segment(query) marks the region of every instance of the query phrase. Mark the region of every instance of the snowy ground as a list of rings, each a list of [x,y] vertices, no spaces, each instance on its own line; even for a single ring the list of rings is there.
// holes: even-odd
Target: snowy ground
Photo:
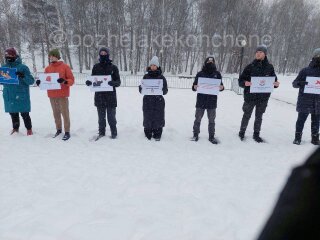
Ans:
[[[49,101],[45,93],[36,88],[32,88],[32,117],[35,135],[31,137],[25,137],[25,129],[21,127],[21,135],[9,136],[11,125],[9,115],[2,112],[0,116],[0,239],[7,240],[211,240],[243,240],[254,239],[265,221],[292,167],[303,162],[308,154],[314,149],[309,142],[310,138],[310,124],[308,120],[302,146],[296,146],[292,144],[296,114],[294,106],[271,99],[264,119],[262,136],[267,140],[268,144],[257,144],[251,139],[253,122],[250,123],[247,142],[242,144],[237,137],[241,116],[242,97],[228,91],[223,92],[219,98],[216,126],[220,145],[214,146],[208,142],[207,119],[203,120],[201,138],[198,143],[188,141],[192,134],[192,128],[196,95],[189,90],[170,89],[166,99],[166,126],[161,142],[148,141],[144,138],[142,124],[142,97],[138,93],[137,88],[119,88],[118,93],[119,106],[117,112],[119,137],[116,141],[106,138],[98,142],[88,141],[97,131],[97,115],[93,103],[93,96],[85,86],[75,86],[72,90],[70,101],[72,124],[72,139],[68,142],[50,138],[55,129]],[[295,103],[297,91],[291,89],[291,81],[284,82],[274,97]],[[0,97],[0,106],[4,105]]]

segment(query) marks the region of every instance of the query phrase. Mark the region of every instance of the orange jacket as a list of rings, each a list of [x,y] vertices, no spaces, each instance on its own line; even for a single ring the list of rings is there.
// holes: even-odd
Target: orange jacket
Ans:
[[[70,88],[74,83],[74,77],[70,67],[62,61],[58,61],[58,62],[51,63],[48,67],[45,68],[45,73],[59,73],[59,77],[65,79],[67,82],[67,84],[62,83],[61,85],[61,89],[57,90],[48,90],[47,93],[49,98],[69,97],[70,93]]]

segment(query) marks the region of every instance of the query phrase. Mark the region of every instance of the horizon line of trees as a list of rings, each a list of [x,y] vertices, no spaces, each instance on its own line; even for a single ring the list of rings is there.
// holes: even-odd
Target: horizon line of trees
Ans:
[[[277,72],[282,73],[296,73],[310,61],[314,49],[320,46],[320,9],[318,5],[307,0],[275,0],[271,3],[263,0],[112,0],[20,0],[16,1],[0,0],[1,13],[0,18],[0,58],[2,62],[4,51],[9,46],[15,46],[19,51],[24,50],[32,61],[34,70],[39,62],[42,67],[48,64],[48,51],[56,46],[52,41],[52,35],[56,30],[79,36],[79,40],[76,45],[68,36],[59,45],[63,58],[71,67],[78,66],[80,72],[91,69],[97,59],[98,45],[105,45],[111,49],[112,58],[121,71],[129,71],[133,74],[143,71],[153,55],[159,56],[163,70],[172,74],[178,74],[187,73],[191,75],[201,67],[205,58],[209,55],[215,56],[218,70],[228,73],[239,73],[241,58],[244,66],[253,60],[256,46],[264,42],[258,41],[244,47],[242,57],[238,36],[249,39],[254,36],[261,40],[265,36],[271,36],[268,51],[268,58],[274,65]],[[188,35],[197,36],[230,36],[226,44],[221,44],[217,47],[204,41],[189,45],[178,44],[166,45],[161,40],[159,44],[152,44],[156,37],[163,37],[168,35],[183,39]],[[126,37],[126,45],[121,44],[114,38],[108,42],[108,36]],[[144,40],[147,47],[140,45],[135,36],[145,36]],[[89,39],[92,44],[88,47],[85,36],[94,36]],[[105,36],[102,40],[95,36]],[[36,56],[41,51],[41,58]]]

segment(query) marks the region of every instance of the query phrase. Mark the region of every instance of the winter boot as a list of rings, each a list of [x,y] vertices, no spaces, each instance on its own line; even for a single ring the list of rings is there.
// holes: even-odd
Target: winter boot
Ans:
[[[62,139],[64,141],[65,141],[69,140],[71,136],[69,132],[65,132],[65,134]]]
[[[260,137],[260,133],[258,132],[254,132],[253,137],[254,140],[258,143],[262,143],[265,141]]]
[[[156,141],[160,141],[161,139],[163,129],[161,128],[157,128],[159,129],[153,129],[153,137]]]
[[[27,136],[29,136],[33,135],[33,133],[32,129],[28,130],[27,131]]]
[[[144,127],[144,132],[147,139],[150,140],[151,140],[152,136],[152,130],[145,128]]]
[[[99,134],[95,139],[95,141],[97,141],[106,136],[105,135],[104,133],[99,133]]]
[[[191,141],[196,141],[196,143],[199,139],[199,134],[198,133],[194,133],[192,139],[191,137]]]
[[[62,132],[62,130],[58,129],[54,136],[52,137],[54,138],[58,137]]]
[[[112,128],[111,131],[111,139],[116,139],[117,137],[117,128]]]
[[[312,138],[311,143],[314,145],[320,145],[319,136],[319,134],[312,134]]]
[[[12,129],[11,133],[9,134],[12,135],[16,133],[19,133],[19,129]]]
[[[245,137],[245,132],[244,131],[240,131],[239,133],[239,137],[241,141],[244,141]]]
[[[209,141],[213,144],[218,144],[218,142],[215,138],[213,134],[212,136],[209,137]]]
[[[293,142],[293,144],[300,145],[301,144],[302,134],[303,133],[300,133],[296,132],[295,134],[295,138]]]

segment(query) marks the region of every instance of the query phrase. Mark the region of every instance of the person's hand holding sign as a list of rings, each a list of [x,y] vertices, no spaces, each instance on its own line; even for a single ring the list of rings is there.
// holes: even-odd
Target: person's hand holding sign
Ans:
[[[245,81],[245,86],[248,87],[252,85],[252,83],[248,81]]]
[[[92,85],[92,81],[88,80],[87,79],[86,84],[88,87]]]
[[[275,81],[273,85],[277,88],[278,86],[279,88],[280,83],[281,82],[276,81],[276,83]]]
[[[26,75],[22,72],[16,72],[16,75],[20,78],[24,78],[25,76]]]

